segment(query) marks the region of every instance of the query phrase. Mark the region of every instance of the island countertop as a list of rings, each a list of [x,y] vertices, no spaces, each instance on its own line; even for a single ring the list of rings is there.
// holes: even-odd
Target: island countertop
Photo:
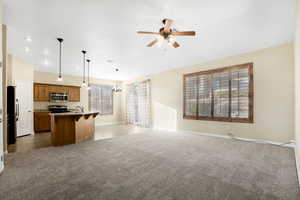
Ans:
[[[92,111],[90,112],[72,112],[56,113],[49,113],[49,115],[54,116],[76,116],[91,115],[97,115],[100,113],[98,112]]]

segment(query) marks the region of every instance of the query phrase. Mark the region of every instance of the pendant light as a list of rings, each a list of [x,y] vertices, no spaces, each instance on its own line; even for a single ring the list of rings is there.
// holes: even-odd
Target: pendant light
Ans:
[[[57,81],[61,81],[60,82],[64,79],[62,79],[61,66],[61,48],[63,40],[62,38],[57,38],[57,39],[59,42],[59,75]]]
[[[85,57],[86,51],[84,50],[82,50],[83,56],[83,80],[82,87],[86,87],[87,85],[86,86],[85,73],[85,64],[86,60]]]
[[[112,89],[112,91],[117,93],[118,92],[122,92],[122,88],[118,85],[119,81],[116,81],[115,87]],[[115,68],[115,72],[118,72],[120,70],[117,68]]]
[[[87,69],[87,80],[88,78],[87,83],[87,90],[88,90],[92,89],[90,87],[90,61],[92,60],[88,59],[86,60],[88,64]]]

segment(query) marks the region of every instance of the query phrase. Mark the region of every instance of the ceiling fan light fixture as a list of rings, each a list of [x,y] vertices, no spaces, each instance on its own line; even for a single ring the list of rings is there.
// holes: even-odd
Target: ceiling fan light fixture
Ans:
[[[136,33],[141,34],[151,34],[158,35],[155,40],[151,41],[147,46],[148,47],[156,46],[160,47],[161,43],[160,41],[162,36],[164,41],[165,40],[175,48],[177,48],[181,46],[171,37],[174,36],[195,36],[196,32],[194,31],[177,31],[173,26],[173,22],[175,22],[171,19],[166,18],[162,20],[162,22],[164,26],[161,28],[160,28],[158,32],[139,31]]]

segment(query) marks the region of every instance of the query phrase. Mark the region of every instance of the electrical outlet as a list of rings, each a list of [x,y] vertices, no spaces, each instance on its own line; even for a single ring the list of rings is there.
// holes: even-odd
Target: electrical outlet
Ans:
[[[227,135],[231,137],[235,137],[234,136],[231,132],[228,132]]]

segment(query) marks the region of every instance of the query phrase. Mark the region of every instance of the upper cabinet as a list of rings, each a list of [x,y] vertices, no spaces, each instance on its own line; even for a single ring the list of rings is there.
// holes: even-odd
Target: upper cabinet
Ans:
[[[34,84],[34,101],[49,101],[49,95],[48,86],[43,84]]]
[[[52,93],[68,93],[68,87],[72,87],[71,86],[67,86],[55,85],[48,85],[49,94]]]
[[[67,90],[69,101],[75,102],[79,102],[80,100],[80,88],[78,87],[71,87],[71,86],[67,88],[68,92]]]
[[[49,95],[52,93],[64,93],[68,94],[69,100],[69,101],[74,102],[80,102],[80,87],[72,86],[54,85],[50,84],[46,84],[34,83],[34,101],[49,101]]]

